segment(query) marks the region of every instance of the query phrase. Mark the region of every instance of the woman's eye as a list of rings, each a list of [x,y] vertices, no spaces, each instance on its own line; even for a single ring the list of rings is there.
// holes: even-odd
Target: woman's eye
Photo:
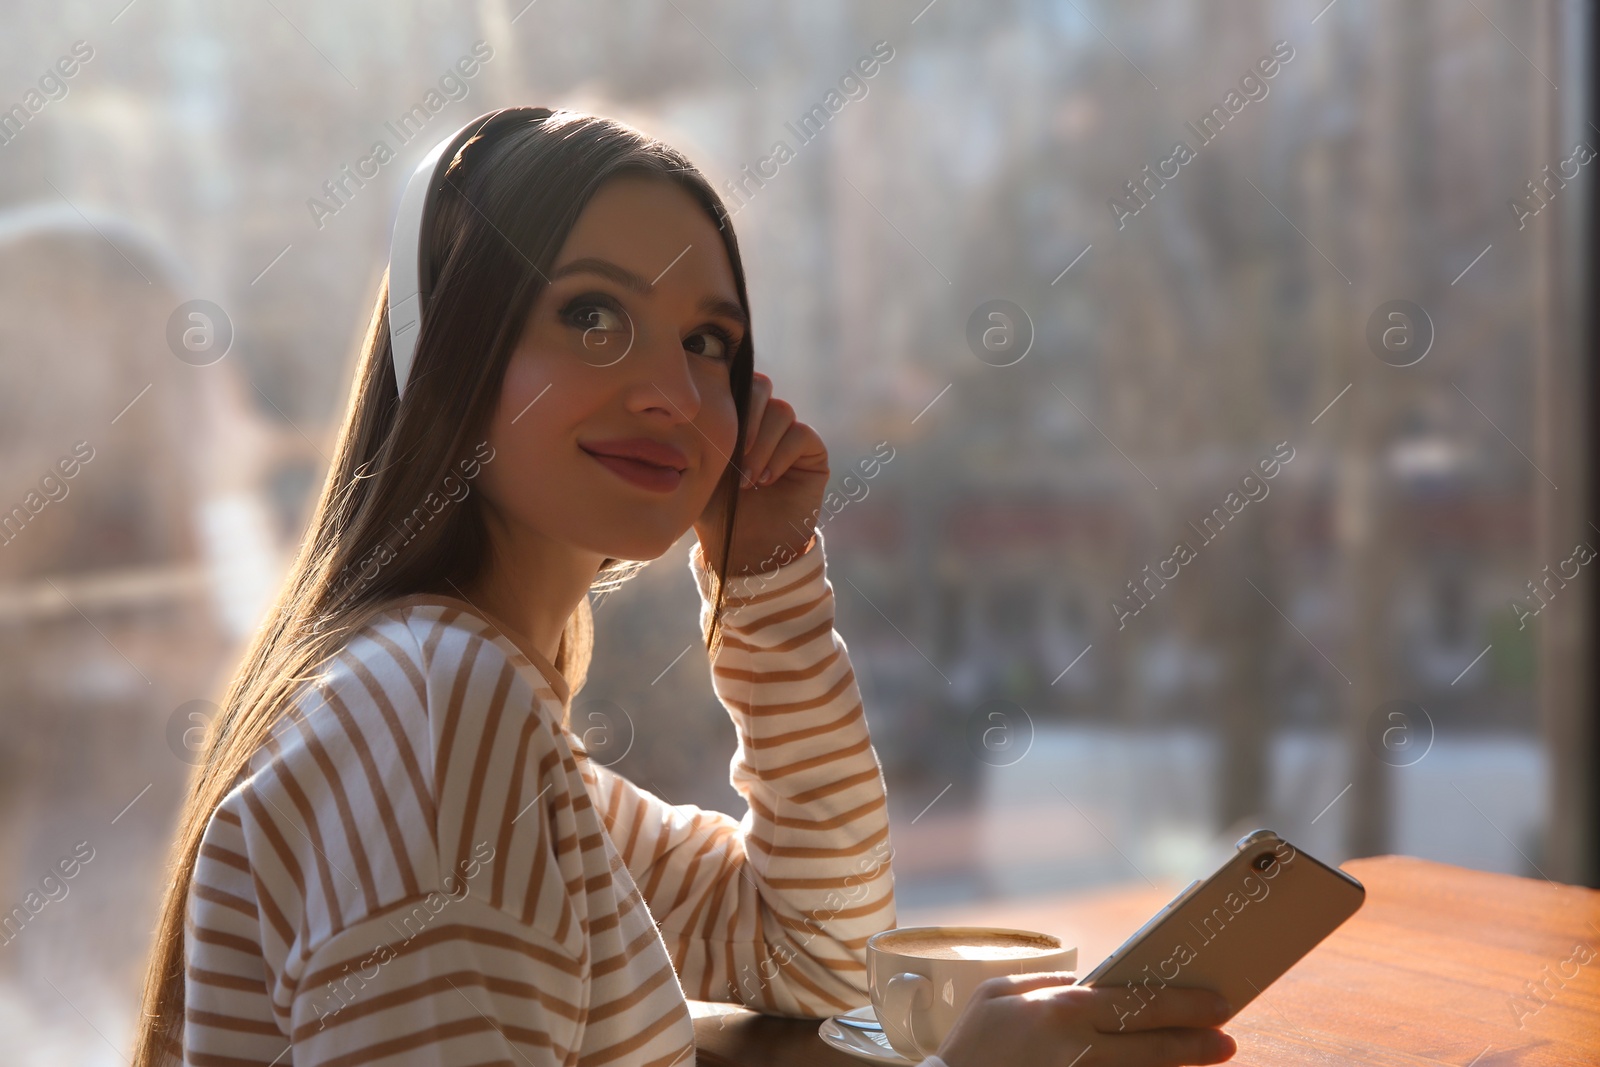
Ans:
[[[735,347],[730,336],[719,330],[701,330],[685,339],[684,346],[687,350],[717,360],[731,360]]]
[[[573,328],[583,330],[586,336],[596,331],[605,332],[626,332],[629,327],[626,315],[614,303],[591,296],[577,298],[565,306],[560,313],[561,320]]]

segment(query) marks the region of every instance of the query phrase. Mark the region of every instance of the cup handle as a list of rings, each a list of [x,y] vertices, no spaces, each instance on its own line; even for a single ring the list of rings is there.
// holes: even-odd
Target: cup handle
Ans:
[[[925,1058],[934,1052],[924,1050],[923,1043],[916,1037],[913,1028],[912,1009],[923,993],[927,993],[927,1002],[931,1004],[933,993],[932,982],[923,975],[911,973],[898,973],[889,978],[885,986],[882,1001],[884,1012],[889,1017],[878,1020],[886,1029],[892,1027],[895,1034],[909,1043],[919,1056]]]

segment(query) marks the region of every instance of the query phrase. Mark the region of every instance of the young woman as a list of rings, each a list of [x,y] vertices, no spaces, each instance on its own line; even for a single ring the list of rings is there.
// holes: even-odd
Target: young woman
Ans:
[[[532,107],[468,140],[450,161],[430,226],[432,287],[410,369],[397,380],[382,286],[329,477],[283,592],[228,690],[188,797],[149,975],[137,1064],[692,1064],[694,1034],[684,998],[731,999],[780,1015],[823,1016],[866,1003],[864,940],[895,923],[884,789],[812,523],[830,470],[823,442],[754,370],[746,285],[736,241],[714,190],[680,153],[613,120]],[[750,805],[744,820],[662,800],[590,759],[566,720],[571,695],[583,684],[591,644],[588,596],[662,554],[690,529],[713,682],[739,736],[730,779]],[[950,1067],[977,1065],[1017,1040],[1005,1062],[1047,1062],[1113,1018],[1111,1004],[1052,975],[986,989],[945,1048]],[[1137,1063],[1198,1062],[1214,1032],[1169,1030],[1136,1049],[1129,1034],[1093,1038]],[[1175,989],[1157,1025],[1205,1027],[1213,1021]]]

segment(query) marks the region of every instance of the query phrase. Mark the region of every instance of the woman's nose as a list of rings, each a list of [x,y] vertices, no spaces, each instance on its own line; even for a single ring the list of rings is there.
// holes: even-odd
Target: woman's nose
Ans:
[[[659,410],[669,415],[675,420],[692,421],[699,412],[701,397],[689,363],[691,358],[673,332],[656,338],[645,337],[642,333],[634,338],[634,347],[628,358],[619,362],[619,370],[628,365],[627,402],[630,410],[641,412]]]

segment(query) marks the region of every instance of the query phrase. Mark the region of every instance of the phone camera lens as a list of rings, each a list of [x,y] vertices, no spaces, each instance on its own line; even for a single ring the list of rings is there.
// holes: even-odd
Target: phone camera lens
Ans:
[[[1277,862],[1274,853],[1268,852],[1259,855],[1253,862],[1253,866],[1257,871],[1266,872]]]

